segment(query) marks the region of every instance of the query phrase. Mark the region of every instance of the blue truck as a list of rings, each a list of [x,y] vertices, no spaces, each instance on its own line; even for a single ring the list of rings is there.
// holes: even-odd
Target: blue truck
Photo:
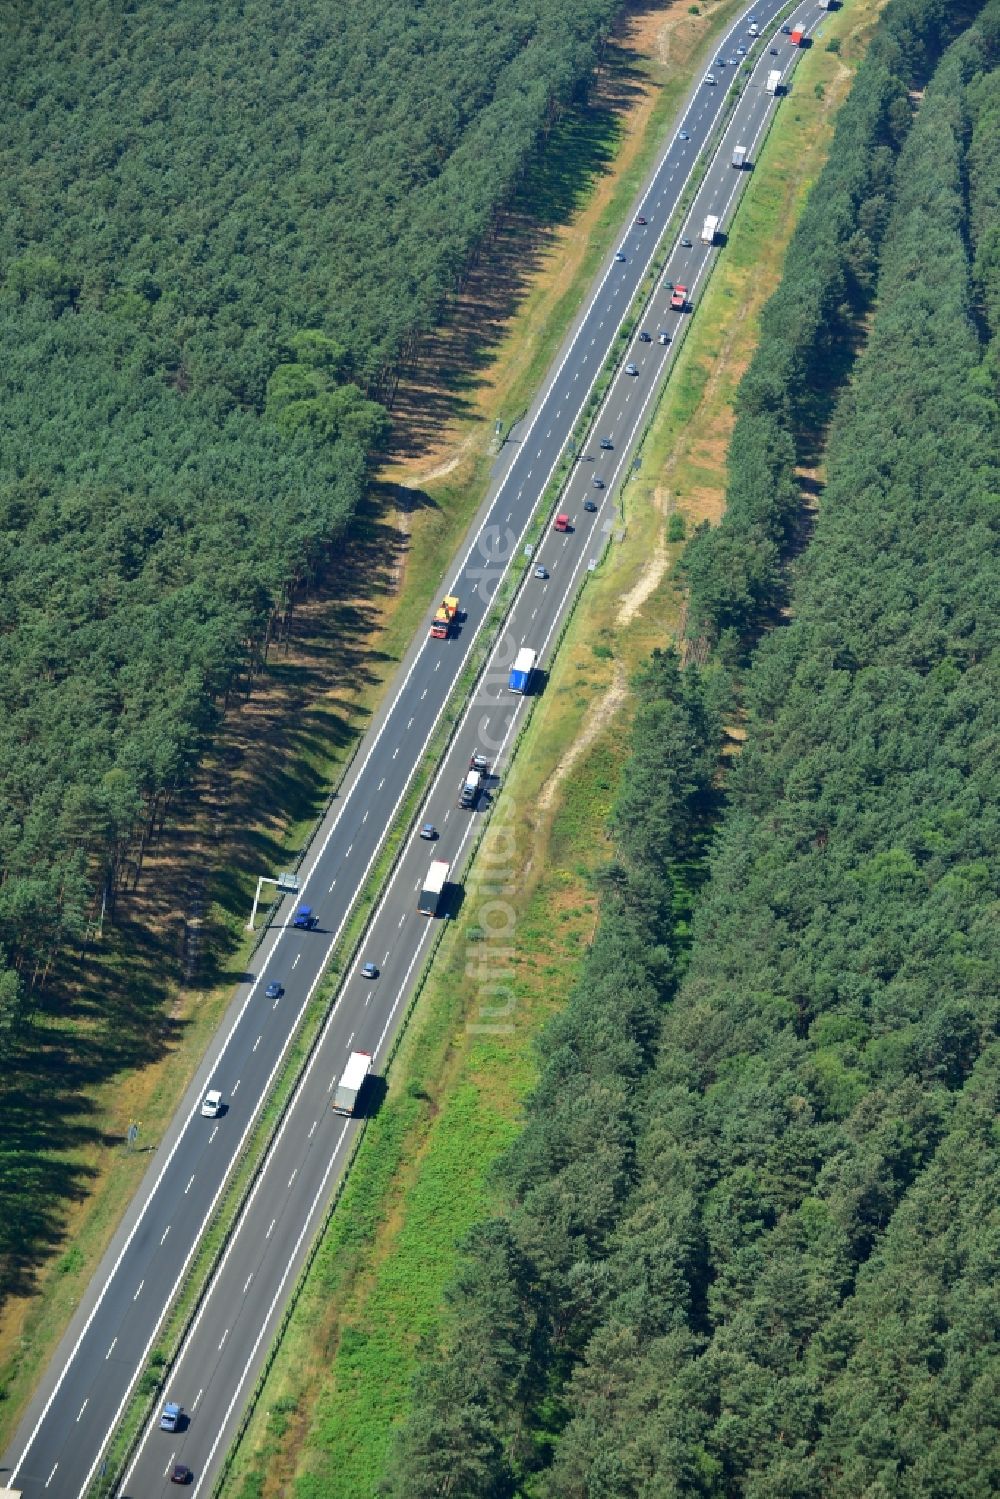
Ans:
[[[522,694],[529,693],[531,684],[537,661],[537,652],[527,648],[520,648],[510,671],[508,685],[511,691]]]
[[[299,907],[293,919],[292,923],[293,927],[302,929],[311,930],[317,926],[318,920],[311,907],[304,905]]]

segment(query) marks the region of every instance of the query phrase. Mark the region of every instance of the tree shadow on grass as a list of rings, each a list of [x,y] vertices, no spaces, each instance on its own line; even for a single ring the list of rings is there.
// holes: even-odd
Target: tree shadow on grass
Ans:
[[[614,42],[607,49],[605,63],[589,99],[567,109],[538,148],[509,207],[499,217],[439,326],[426,335],[410,368],[404,372],[393,407],[392,458],[419,458],[438,438],[443,427],[472,412],[471,396],[527,294],[531,280],[559,230],[579,211],[598,178],[611,169],[619,136],[621,116],[643,86],[635,52]]]
[[[371,687],[391,663],[370,645],[380,598],[396,586],[407,544],[392,516],[434,504],[418,490],[377,482],[370,486],[346,540],[334,550],[324,585],[324,630],[307,633],[292,619],[295,660],[281,643],[272,648],[267,668],[281,688],[272,717],[259,713],[248,726],[237,709],[228,716],[212,755],[174,807],[154,852],[162,857],[153,872],[150,853],[133,889],[121,892],[98,946],[63,955],[36,996],[33,1020],[6,1042],[0,1092],[3,1126],[0,1148],[0,1301],[32,1291],[39,1268],[65,1243],[65,1211],[88,1195],[96,1171],[81,1158],[86,1151],[123,1149],[129,1121],[127,1087],[104,1121],[98,1118],[92,1090],[162,1060],[181,1038],[184,1025],[167,1013],[178,979],[193,963],[198,982],[236,984],[247,976],[233,961],[250,868],[271,871],[295,859],[283,839],[287,824],[307,826],[318,816],[330,791],[321,770],[332,746],[343,749],[355,738],[365,713],[332,705],[329,695],[341,686]],[[549,133],[523,175],[521,187],[477,256],[439,328],[427,336],[398,393],[394,414],[395,455],[418,455],[437,439],[442,426],[472,407],[471,397],[555,236],[613,162],[622,112],[642,86],[630,49],[611,42],[591,98],[568,109]],[[214,901],[227,915],[217,927],[206,927],[193,961],[190,935]],[[223,830],[192,847],[193,830],[206,823]],[[211,841],[226,837],[224,858]]]

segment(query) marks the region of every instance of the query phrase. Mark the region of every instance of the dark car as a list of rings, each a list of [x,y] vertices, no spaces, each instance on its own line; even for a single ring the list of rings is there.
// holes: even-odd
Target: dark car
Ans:
[[[692,242],[690,238],[686,236],[681,238],[680,243],[681,247],[688,249],[688,248],[692,248]]]
[[[623,251],[619,250],[615,255],[615,262],[626,262],[626,256]]]
[[[646,217],[640,214],[635,218],[635,223],[640,226],[647,226],[648,221]]]
[[[361,968],[361,975],[367,979],[376,979],[379,974],[379,969],[373,962],[365,962]]]
[[[585,511],[592,513],[596,512],[598,508],[597,504],[592,500],[588,499],[583,502],[583,507]]]
[[[599,489],[603,489],[605,486],[605,481],[599,475],[595,474],[592,479],[593,486]]]
[[[769,49],[770,55],[774,56],[778,56],[778,48],[773,46]]]
[[[599,445],[602,450],[608,451],[613,450],[613,444],[610,438],[605,437],[600,439]]]
[[[782,34],[789,35],[791,34],[791,28],[789,24],[785,24],[781,26],[781,30]]]
[[[193,1481],[193,1473],[187,1466],[182,1463],[177,1463],[173,1465],[170,1474],[170,1483],[185,1485]]]
[[[438,835],[436,828],[432,823],[426,823],[421,826],[419,835],[421,839],[432,841],[436,839]]]
[[[649,343],[652,341],[650,333],[643,329],[638,336],[640,342]]]
[[[283,996],[284,990],[280,982],[275,981],[267,985],[265,992],[265,997],[271,999],[277,999]]]

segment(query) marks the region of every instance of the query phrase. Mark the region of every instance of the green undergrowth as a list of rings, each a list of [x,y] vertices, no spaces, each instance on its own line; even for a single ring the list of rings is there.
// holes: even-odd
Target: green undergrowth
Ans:
[[[626,705],[566,773],[552,815],[533,815],[548,779],[571,754],[587,711],[665,635],[678,613],[669,568],[683,537],[673,536],[663,580],[650,593],[650,607],[623,630],[614,621],[623,580],[634,579],[663,522],[649,502],[668,464],[681,510],[702,490],[724,488],[724,450],[716,431],[755,337],[757,310],[778,277],[783,249],[824,154],[833,107],[847,83],[842,58],[814,54],[806,63],[826,80],[823,108],[786,100],[766,149],[766,170],[756,172],[643,450],[643,472],[625,488],[630,545],[615,549],[589,587],[507,781],[503,803],[520,827],[514,896],[518,951],[512,1033],[485,1037],[467,1034],[479,1015],[473,975],[486,945],[476,913],[474,870],[462,912],[441,948],[394,1069],[386,1102],[369,1131],[226,1486],[241,1499],[287,1491],[301,1496],[373,1494],[388,1451],[393,1425],[405,1411],[418,1340],[438,1323],[442,1293],[457,1269],[457,1245],[466,1227],[491,1209],[490,1167],[518,1127],[519,1105],[535,1080],[534,1033],[565,995],[579,967],[597,911],[589,877],[609,851],[604,830],[621,762]],[[877,11],[875,3],[850,7],[855,12]],[[847,13],[833,23],[847,30]]]

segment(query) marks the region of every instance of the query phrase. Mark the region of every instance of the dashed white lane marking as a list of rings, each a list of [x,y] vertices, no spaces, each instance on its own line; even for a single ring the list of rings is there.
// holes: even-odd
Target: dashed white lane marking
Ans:
[[[400,918],[398,926],[401,927],[405,919],[405,912]]]
[[[366,809],[363,815],[362,819],[362,823],[366,822],[368,818],[370,809]],[[425,693],[426,695],[426,688]]]
[[[300,960],[301,956],[301,952],[295,956],[291,966],[293,970],[297,965]]]
[[[160,1241],[161,1247],[170,1231],[170,1225],[168,1225],[164,1231]]]
[[[244,1297],[248,1289],[252,1280],[253,1276],[252,1271],[251,1274],[248,1276],[244,1286],[243,1291]]]
[[[385,783],[385,778],[383,777],[380,781],[377,788],[378,791],[381,791]]]
[[[426,697],[428,688],[427,690],[426,686],[425,688],[421,694],[421,700],[422,700]]]
[[[353,848],[353,843],[349,844],[345,852],[345,858],[350,855]]]
[[[218,1346],[220,1352],[228,1336],[228,1327],[224,1332]]]
[[[219,1127],[217,1123],[213,1128],[212,1132],[210,1136],[209,1143],[213,1142],[215,1137],[218,1132]]]
[[[59,1465],[58,1461],[54,1466],[45,1484],[45,1488],[48,1488],[51,1483]]]
[[[407,729],[411,728],[414,722],[414,717],[411,717],[408,722]]]
[[[332,893],[333,890],[336,884],[336,878],[332,882],[328,893]]]
[[[138,1287],[133,1296],[133,1301],[136,1301],[141,1293],[144,1285],[144,1279],[140,1281],[140,1282]]]
[[[315,1120],[312,1125],[308,1133],[307,1138],[311,1139],[316,1129],[318,1124],[318,1120]]]
[[[204,1392],[203,1387],[199,1389],[198,1394],[193,1402],[191,1408],[193,1412],[196,1408]]]
[[[117,1342],[117,1335],[113,1340],[106,1354],[106,1362],[110,1357],[112,1352]]]
[[[234,1085],[232,1091],[234,1097],[239,1088],[241,1079],[237,1079],[236,1083]]]
[[[76,1419],[78,1424],[89,1402],[89,1397],[84,1400]]]
[[[441,660],[439,659],[435,666],[435,671],[440,670],[441,664]]]
[[[288,1181],[288,1188],[292,1188],[291,1187],[297,1174],[297,1166],[292,1172],[290,1177]]]
[[[274,1228],[276,1223],[276,1219],[272,1219],[266,1234],[264,1238],[269,1239]]]
[[[184,1195],[188,1194],[195,1178],[194,1174],[192,1174],[186,1187]]]
[[[252,1051],[256,1052],[262,1038],[261,1036],[258,1036],[253,1046]]]

